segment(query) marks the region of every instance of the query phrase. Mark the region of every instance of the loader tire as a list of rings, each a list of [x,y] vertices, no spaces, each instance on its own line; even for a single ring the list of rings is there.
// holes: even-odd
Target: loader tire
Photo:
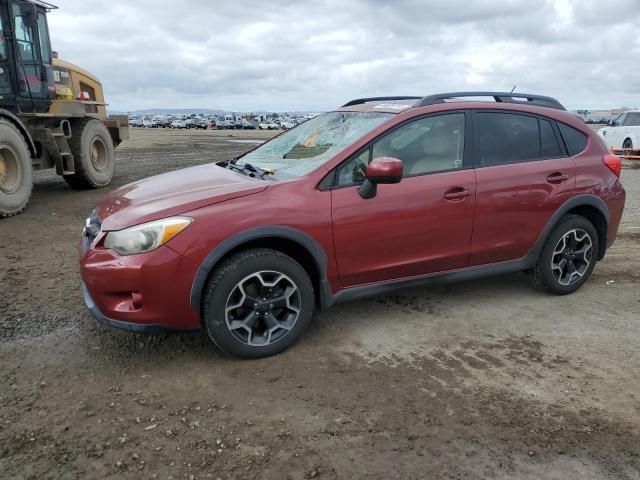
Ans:
[[[32,190],[33,171],[31,157],[27,144],[23,136],[12,123],[0,118],[0,218],[13,216],[22,212],[28,203]]]
[[[72,137],[69,141],[69,145],[74,158],[75,173],[63,176],[71,187],[77,189],[102,188],[111,182],[115,169],[115,148],[110,134],[107,128],[101,121],[94,119],[85,119],[72,126]]]

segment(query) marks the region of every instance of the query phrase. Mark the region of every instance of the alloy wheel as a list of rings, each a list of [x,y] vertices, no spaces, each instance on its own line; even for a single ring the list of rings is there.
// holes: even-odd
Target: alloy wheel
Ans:
[[[581,229],[572,229],[563,235],[556,245],[552,254],[551,265],[552,272],[554,277],[559,284],[566,286],[574,284],[582,278],[588,270],[592,260],[593,248],[592,240],[589,234],[585,231]]]
[[[236,284],[227,299],[225,310],[225,318],[227,327],[236,340],[251,346],[264,346],[272,344],[286,335],[294,326],[298,320],[301,308],[301,296],[298,287],[292,279],[283,273],[274,271],[260,271],[246,277]]]
[[[5,144],[0,144],[0,191],[10,194],[15,192],[21,184],[22,176],[22,172],[16,155],[12,148]]]
[[[91,162],[95,169],[99,171],[104,170],[107,164],[107,150],[105,145],[102,139],[98,137],[93,139],[91,144],[90,155]]]

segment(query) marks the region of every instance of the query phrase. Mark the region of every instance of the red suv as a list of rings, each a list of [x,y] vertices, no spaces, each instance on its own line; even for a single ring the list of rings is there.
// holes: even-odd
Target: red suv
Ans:
[[[587,125],[552,98],[526,94],[470,92],[416,97],[360,98],[287,131],[238,158],[167,173],[121,187],[102,199],[85,224],[80,256],[84,295],[90,311],[104,324],[133,331],[193,330],[204,327],[216,346],[239,357],[261,357],[281,352],[300,338],[315,312],[338,302],[432,282],[462,280],[517,271],[528,272],[535,285],[557,294],[568,294],[581,287],[615,239],[626,196],[619,180],[621,163]]]

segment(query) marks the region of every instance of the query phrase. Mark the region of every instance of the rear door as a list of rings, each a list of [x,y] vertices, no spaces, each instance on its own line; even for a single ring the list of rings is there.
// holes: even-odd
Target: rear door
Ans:
[[[575,184],[575,162],[568,154],[557,124],[551,119],[509,111],[479,110],[473,113],[474,123],[474,158],[477,183],[476,213],[471,248],[470,265],[480,265],[518,259],[522,257],[531,249],[550,217],[572,194]]]
[[[640,143],[639,145],[637,141],[640,128],[640,112],[627,112],[624,117],[622,124],[621,130],[621,134],[619,137],[619,145],[622,147],[626,139],[632,140],[631,141],[633,148],[640,148]]]
[[[467,152],[465,134],[471,122],[470,112],[455,112],[425,117],[406,123],[380,138],[339,167],[336,173],[336,185],[332,191],[332,210],[335,250],[341,285],[345,287],[421,275],[465,267],[468,263],[475,199],[475,175]],[[358,192],[370,159],[389,155],[402,160],[404,165],[404,177],[399,184],[379,185],[376,197],[364,200]]]

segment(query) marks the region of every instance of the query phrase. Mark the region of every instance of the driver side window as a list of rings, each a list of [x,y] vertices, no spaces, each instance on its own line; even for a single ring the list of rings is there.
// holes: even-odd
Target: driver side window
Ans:
[[[420,119],[402,126],[374,142],[371,147],[345,163],[338,169],[337,182],[338,186],[344,186],[362,183],[365,178],[366,168],[371,160],[380,157],[391,157],[400,159],[404,166],[404,177],[451,170],[461,169],[463,164],[465,113],[453,113],[432,116]]]

